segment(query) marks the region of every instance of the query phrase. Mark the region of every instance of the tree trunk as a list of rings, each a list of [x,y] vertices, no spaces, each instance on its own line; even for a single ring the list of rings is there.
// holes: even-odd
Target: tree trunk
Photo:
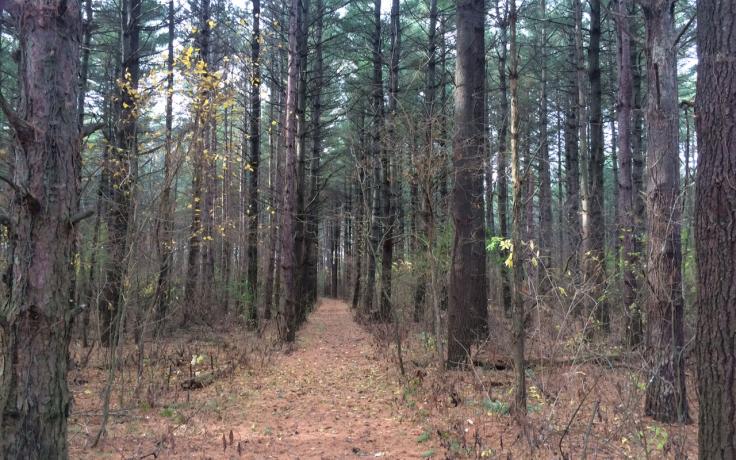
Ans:
[[[485,232],[483,222],[483,170],[485,154],[485,56],[484,27],[485,9],[483,0],[462,0],[457,2],[457,50],[455,106],[455,129],[453,152],[454,184],[452,214],[455,228],[450,275],[448,320],[448,367],[456,366],[467,361],[472,343],[486,336],[488,329],[487,318]]]
[[[306,301],[309,306],[314,305],[317,299],[318,275],[320,212],[321,211],[320,194],[322,186],[322,179],[320,175],[323,131],[322,130],[322,88],[325,83],[323,77],[323,20],[325,13],[323,0],[316,0],[315,37],[316,43],[315,48],[313,88],[311,92],[312,98],[312,152],[310,164],[310,188],[308,201],[306,209],[305,258],[304,289]]]
[[[269,130],[269,137],[270,155],[269,164],[270,182],[269,186],[271,202],[269,216],[269,255],[266,270],[266,277],[264,285],[263,302],[263,316],[265,320],[271,319],[273,306],[280,306],[274,295],[278,290],[276,283],[279,278],[280,269],[277,265],[277,256],[280,252],[280,243],[279,226],[281,214],[281,206],[283,202],[281,192],[283,177],[282,173],[284,148],[282,130],[276,128],[285,126],[285,88],[277,84],[276,80],[271,80],[270,93],[276,95],[276,101],[271,100],[269,106],[269,116],[271,123]],[[278,59],[275,59],[277,66],[274,73],[283,78],[283,51],[278,54]],[[278,115],[274,119],[274,105],[278,106]]]
[[[736,257],[736,190],[733,182],[736,175],[736,112],[736,36],[733,32],[736,7],[732,1],[710,0],[698,2],[697,10],[698,74],[696,106],[696,123],[699,158],[697,167],[695,236],[698,265],[698,296],[697,355],[699,406],[699,458],[706,460],[736,458],[736,419],[734,412],[736,405],[736,334],[736,270],[732,262]]]
[[[579,185],[578,189],[580,221],[580,245],[575,256],[580,262],[584,262],[584,256],[589,245],[590,232],[589,199],[589,171],[588,130],[589,116],[587,108],[587,99],[588,93],[586,85],[586,68],[584,59],[583,26],[583,6],[581,0],[573,0],[574,28],[573,36],[574,40],[574,62],[576,71],[575,76],[575,89],[577,93],[576,115],[578,136]]]
[[[430,0],[428,37],[427,48],[428,60],[425,85],[425,146],[425,155],[417,154],[413,155],[415,175],[412,185],[412,206],[415,217],[417,213],[421,218],[420,225],[416,222],[420,220],[416,218],[412,229],[414,242],[424,242],[424,253],[427,258],[431,257],[433,242],[427,237],[435,232],[430,226],[434,225],[432,195],[434,173],[433,168],[435,134],[434,134],[436,102],[436,33],[438,12],[437,7],[437,0]],[[425,308],[428,276],[426,269],[420,269],[413,297],[414,305],[413,319],[416,323],[422,318]],[[416,243],[417,252],[421,245]]]
[[[353,310],[357,310],[362,294],[362,267],[364,255],[366,226],[364,221],[366,208],[365,191],[366,173],[365,142],[364,111],[359,107],[360,112],[358,123],[358,135],[359,139],[357,165],[357,184],[355,185],[356,195],[354,223],[354,256],[355,262],[354,266],[355,276],[353,287],[353,294],[351,306]]]
[[[301,68],[301,57],[298,47],[298,35],[302,11],[300,0],[291,0],[289,11],[288,42],[288,69],[285,114],[285,160],[283,180],[283,197],[281,231],[281,255],[280,260],[284,293],[282,311],[285,322],[281,339],[287,342],[294,342],[296,337],[298,296],[297,275],[296,242],[294,237],[297,202],[296,198],[297,176],[296,127],[297,86]]]
[[[683,300],[681,286],[681,252],[679,191],[678,110],[677,75],[674,18],[674,0],[646,0],[642,2],[647,30],[647,89],[648,96],[646,112],[647,132],[647,209],[648,216],[647,281],[649,292],[647,311],[647,342],[651,376],[646,394],[645,413],[660,421],[681,423],[689,420],[685,386],[683,314]]]
[[[307,271],[306,264],[306,221],[307,155],[308,122],[306,118],[307,110],[307,93],[308,43],[308,34],[310,23],[310,0],[300,0],[300,6],[302,10],[300,22],[298,28],[297,48],[300,55],[301,64],[297,89],[296,112],[296,144],[297,160],[296,216],[294,237],[296,241],[295,251],[297,264],[296,275],[296,285],[299,293],[297,297],[299,302],[296,306],[296,321],[297,327],[306,320],[307,311],[311,306],[308,302],[307,295],[305,291],[305,280]]]
[[[392,267],[394,247],[394,238],[396,222],[393,206],[393,201],[390,153],[388,145],[384,145],[382,149],[381,162],[383,176],[382,191],[382,215],[384,223],[381,266],[381,301],[379,311],[379,320],[385,322],[391,320],[392,310]],[[397,119],[397,112],[399,84],[399,61],[401,45],[400,14],[399,0],[393,0],[391,12],[391,57],[389,69],[389,100],[387,125],[387,137],[390,142],[394,143],[395,126]]]
[[[513,308],[513,352],[515,372],[514,402],[513,409],[516,414],[526,414],[526,374],[524,354],[525,330],[525,309],[522,290],[523,286],[523,261],[525,257],[522,236],[523,182],[520,160],[519,139],[518,66],[519,56],[517,46],[517,13],[515,0],[510,0],[509,24],[510,28],[510,48],[511,60],[509,72],[511,99],[511,144],[513,195],[512,250]]]
[[[165,120],[165,147],[164,170],[164,184],[161,196],[160,207],[160,216],[156,226],[156,240],[158,244],[159,266],[159,272],[156,297],[156,317],[159,330],[163,327],[163,322],[166,316],[170,302],[171,294],[170,282],[174,243],[173,239],[174,215],[174,202],[172,198],[172,186],[174,178],[174,161],[172,149],[173,105],[174,77],[173,73],[174,55],[175,21],[174,14],[174,0],[169,0],[168,11],[168,39],[167,74]]]
[[[14,128],[15,148],[14,177],[4,179],[14,184],[11,214],[12,267],[9,272],[10,296],[0,315],[0,364],[0,448],[5,458],[67,458],[67,420],[70,410],[70,395],[67,385],[68,349],[72,316],[69,299],[75,228],[69,219],[77,213],[80,188],[80,132],[78,120],[78,91],[79,47],[82,37],[80,5],[76,0],[52,1],[27,0],[7,5],[18,35],[20,104],[17,112],[12,111],[2,96],[0,105],[10,125]]]
[[[498,66],[500,98],[498,142],[497,167],[498,175],[497,190],[498,198],[499,232],[503,238],[509,238],[508,223],[508,193],[506,169],[508,122],[508,95],[506,62],[507,56],[508,0],[506,1],[503,12],[496,3],[497,24],[499,29],[499,45],[500,49]],[[509,274],[506,267],[501,267],[501,284],[503,312],[506,317],[511,317],[512,307],[511,291],[509,283]]]
[[[618,200],[619,210],[618,233],[621,237],[623,252],[622,257],[623,299],[626,322],[625,339],[628,346],[633,347],[641,343],[642,331],[640,310],[636,301],[638,286],[635,270],[638,265],[638,257],[635,246],[634,201],[632,167],[633,77],[632,70],[630,13],[631,7],[631,0],[619,0],[616,6],[617,10],[615,18],[617,35],[618,95],[617,105],[618,141],[618,183],[619,195]]]
[[[197,107],[194,114],[195,121],[193,133],[194,153],[192,179],[192,220],[190,228],[185,294],[183,326],[188,326],[194,307],[198,307],[202,298],[201,287],[208,263],[205,245],[209,232],[207,228],[208,215],[210,208],[207,197],[209,193],[206,181],[211,173],[211,162],[209,148],[209,132],[211,128],[211,104],[204,104],[209,98],[209,89],[200,87],[197,91]],[[201,0],[198,13],[199,28],[195,40],[200,52],[198,59],[207,64],[209,57],[209,47],[210,27],[208,23],[210,16],[209,8],[211,0]],[[213,284],[205,284],[209,287]]]
[[[127,0],[123,2],[122,60],[117,111],[119,115],[115,135],[116,145],[107,167],[111,185],[110,190],[111,200],[108,207],[107,222],[109,254],[106,270],[107,279],[100,298],[99,306],[102,323],[101,343],[105,346],[110,346],[116,344],[118,324],[123,303],[123,282],[126,275],[129,249],[129,232],[132,216],[132,196],[134,189],[138,151],[137,144],[137,92],[140,70],[140,19],[142,7],[141,0]]]
[[[259,222],[259,197],[258,187],[260,155],[260,135],[261,105],[260,92],[261,88],[260,55],[260,40],[262,39],[260,29],[260,0],[253,0],[253,28],[251,42],[251,61],[252,68],[250,101],[251,105],[250,118],[250,151],[249,164],[250,180],[248,185],[249,205],[247,213],[248,218],[247,251],[248,266],[247,271],[247,289],[249,290],[248,323],[250,327],[257,328],[259,323],[258,312],[258,244]]]
[[[565,133],[564,137],[565,151],[565,180],[566,192],[565,207],[567,220],[565,253],[567,260],[563,268],[565,272],[569,271],[573,273],[577,272],[581,231],[580,206],[580,181],[578,117],[578,96],[576,70],[573,65],[569,73],[569,84],[573,92],[568,94],[565,115]],[[570,63],[574,64],[575,59],[574,36],[570,34],[568,46]]]
[[[384,122],[383,87],[383,76],[382,72],[383,58],[382,54],[381,7],[381,0],[374,0],[373,34],[371,36],[373,75],[371,90],[371,159],[373,170],[371,179],[372,185],[371,195],[372,207],[370,222],[370,232],[366,286],[364,296],[364,313],[368,316],[373,315],[373,302],[375,289],[376,269],[376,258],[382,238],[381,231],[381,160],[383,150],[382,141],[382,131]]]
[[[77,104],[78,110],[78,123],[80,130],[84,129],[86,97],[89,84],[89,61],[91,49],[91,42],[93,23],[93,13],[91,0],[85,0],[85,18],[83,22],[83,40],[82,45],[78,100]],[[90,298],[91,286],[87,286],[82,294],[78,295],[79,286],[78,278],[82,273],[80,268],[79,272],[75,269],[72,273],[72,278],[69,299],[75,304],[86,303],[82,316],[82,339],[84,348],[88,347],[88,328],[90,316]],[[91,257],[94,261],[91,265],[96,267],[96,250],[99,236],[100,216],[96,213],[92,239]],[[81,235],[76,234],[74,244],[74,257],[83,258],[79,245]],[[82,152],[84,149],[84,138],[80,138],[82,145]],[[91,273],[87,280],[92,281],[93,277]],[[0,80],[0,88],[2,88],[1,79]],[[99,206],[99,194],[97,203]]]
[[[546,4],[545,0],[541,0],[540,6],[542,19],[540,41],[541,58],[540,81],[541,88],[539,114],[539,151],[538,166],[539,188],[539,248],[540,268],[539,273],[540,291],[543,295],[551,287],[550,277],[552,266],[551,252],[553,232],[552,217],[552,198],[550,169],[548,125],[547,69],[547,29]]]
[[[587,198],[587,205],[588,227],[586,231],[586,251],[584,255],[586,278],[592,285],[593,315],[596,320],[596,326],[606,331],[610,330],[610,325],[607,302],[605,296],[606,275],[605,270],[605,231],[604,208],[604,183],[603,172],[604,158],[600,56],[601,20],[601,7],[600,0],[590,0],[590,43],[588,51],[590,94],[590,157],[588,163],[588,172],[589,188]]]

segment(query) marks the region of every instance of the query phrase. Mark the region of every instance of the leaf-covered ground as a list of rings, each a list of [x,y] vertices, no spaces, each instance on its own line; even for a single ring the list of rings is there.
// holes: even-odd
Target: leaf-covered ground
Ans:
[[[99,397],[105,377],[102,369],[92,369],[75,376],[71,386],[75,397],[75,410],[70,425],[72,456],[76,458],[245,458],[333,459],[363,457],[406,459],[426,457],[435,452],[432,441],[417,420],[415,412],[405,404],[395,370],[371,335],[353,321],[348,307],[341,301],[323,300],[298,335],[298,342],[290,349],[277,352],[268,365],[257,367],[239,365],[234,373],[198,390],[182,391],[178,382],[186,378],[188,363],[182,363],[182,370],[167,379],[168,392],[160,396],[158,405],[148,404],[144,396],[132,410],[129,403],[113,409],[107,433],[97,448],[89,446],[100,422]],[[218,366],[203,348],[191,346],[195,374]],[[112,399],[116,399],[117,386]]]

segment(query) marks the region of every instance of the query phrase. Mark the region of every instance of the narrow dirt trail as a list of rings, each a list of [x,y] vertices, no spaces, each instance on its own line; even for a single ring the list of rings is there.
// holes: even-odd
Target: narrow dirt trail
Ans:
[[[354,322],[346,303],[331,299],[323,299],[316,311],[311,314],[307,323],[299,332],[296,350],[277,358],[268,372],[252,381],[252,391],[241,409],[241,419],[236,431],[245,442],[241,443],[244,458],[305,458],[335,459],[361,457],[377,457],[401,459],[418,458],[431,446],[416,443],[422,429],[412,419],[409,411],[400,404],[401,390],[390,374],[389,363],[372,344],[370,335]]]

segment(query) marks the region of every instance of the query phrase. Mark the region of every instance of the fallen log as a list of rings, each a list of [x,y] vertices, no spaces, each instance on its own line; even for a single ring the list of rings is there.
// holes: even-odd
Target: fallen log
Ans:
[[[181,382],[181,389],[190,390],[200,389],[210,385],[217,380],[228,376],[232,374],[234,370],[234,366],[229,364],[229,365],[216,369],[212,371],[202,372],[192,377]]]

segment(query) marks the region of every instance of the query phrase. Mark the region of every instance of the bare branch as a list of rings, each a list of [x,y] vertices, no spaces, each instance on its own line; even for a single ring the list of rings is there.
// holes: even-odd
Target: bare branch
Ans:
[[[72,227],[73,226],[85,219],[89,218],[95,214],[95,210],[91,209],[87,210],[81,211],[74,215],[69,218],[69,223]]]
[[[676,37],[674,44],[677,45],[684,34],[685,34],[696,18],[697,14],[693,14],[693,15],[683,27]]]
[[[100,129],[104,128],[105,127],[105,123],[101,122],[97,122],[97,123],[90,124],[83,126],[83,127],[80,134],[82,139],[86,138],[87,137]]]
[[[33,131],[32,126],[18,116],[18,115],[12,108],[1,92],[0,93],[0,109],[5,115],[10,125],[14,129],[21,140],[30,137]]]

